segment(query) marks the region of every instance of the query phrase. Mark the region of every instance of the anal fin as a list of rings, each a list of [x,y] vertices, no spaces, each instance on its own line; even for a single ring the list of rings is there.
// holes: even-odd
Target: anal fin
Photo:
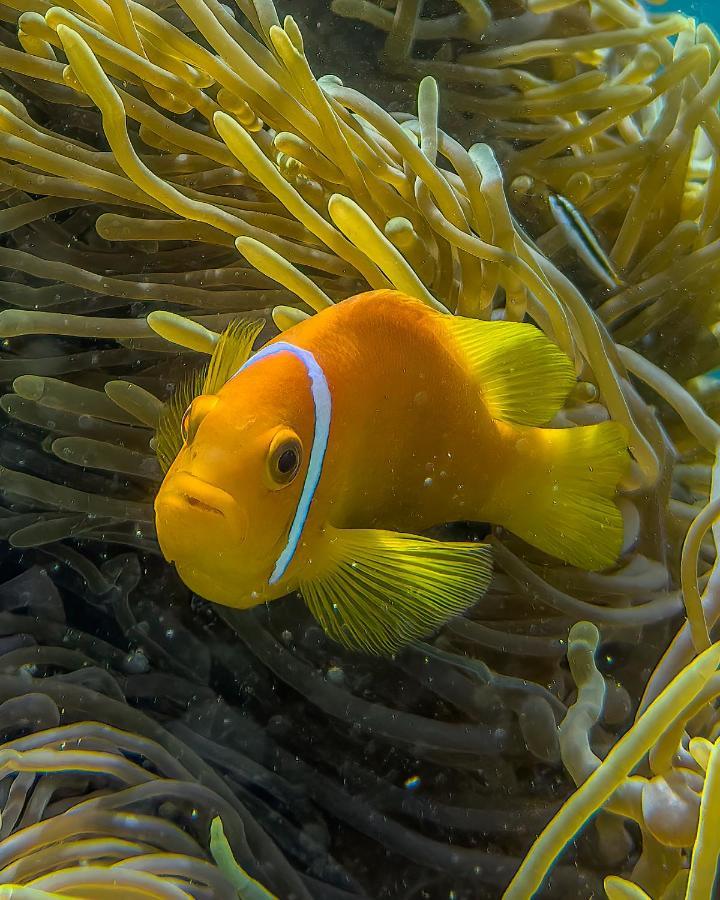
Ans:
[[[378,655],[390,655],[411,641],[430,634],[451,618],[460,614],[477,602],[487,590],[492,572],[490,547],[481,543],[447,543],[411,535],[371,529],[328,530],[326,543],[299,586],[309,610],[330,637],[350,648]]]

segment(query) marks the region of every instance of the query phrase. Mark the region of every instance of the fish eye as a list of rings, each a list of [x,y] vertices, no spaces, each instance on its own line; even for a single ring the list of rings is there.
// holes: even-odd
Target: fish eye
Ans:
[[[300,468],[302,457],[302,444],[294,432],[283,429],[273,438],[268,454],[268,474],[271,485],[276,489],[286,486],[294,480]]]

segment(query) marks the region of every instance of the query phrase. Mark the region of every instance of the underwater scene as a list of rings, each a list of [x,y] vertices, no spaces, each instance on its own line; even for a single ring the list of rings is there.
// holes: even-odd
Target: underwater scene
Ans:
[[[570,900],[709,900],[720,897],[720,12],[716,0],[226,0],[0,0],[0,899],[5,900]]]

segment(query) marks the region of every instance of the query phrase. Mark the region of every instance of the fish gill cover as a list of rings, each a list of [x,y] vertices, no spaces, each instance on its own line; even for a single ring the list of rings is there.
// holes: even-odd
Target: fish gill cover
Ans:
[[[371,77],[381,104],[335,77],[312,74],[337,28],[323,12],[319,45],[305,57],[300,29],[261,0],[228,8],[215,0],[13,3],[0,5],[0,119],[2,355],[2,532],[10,546],[2,561],[1,891],[10,896],[104,896],[79,873],[157,897],[486,897],[601,896],[662,898],[710,896],[718,856],[718,647],[710,642],[720,611],[716,553],[718,409],[717,348],[720,44],[707,24],[624,0],[493,2],[376,4],[335,0],[335,13],[370,23],[360,46],[379,46],[384,69]],[[362,290],[389,286],[470,317],[533,321],[574,360],[579,381],[555,426],[616,420],[626,428],[635,464],[621,491],[627,538],[620,563],[602,574],[564,566],[496,528],[491,535],[496,576],[484,602],[427,642],[381,662],[348,652],[328,639],[294,599],[246,613],[215,609],[192,597],[157,555],[151,501],[161,478],[152,439],[165,403],[186,371],[198,368],[226,325],[240,317],[283,327]],[[619,274],[618,288],[610,292],[551,214],[550,194],[572,203]],[[160,337],[146,320],[150,310],[180,313],[170,332],[188,351]],[[396,106],[407,93],[403,78],[419,84],[416,108]],[[210,840],[219,816],[228,846]]]

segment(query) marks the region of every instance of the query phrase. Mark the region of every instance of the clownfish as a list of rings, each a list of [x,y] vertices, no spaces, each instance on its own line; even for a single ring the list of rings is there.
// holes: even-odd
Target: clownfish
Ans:
[[[429,633],[480,600],[491,579],[491,548],[481,542],[444,542],[420,536],[433,526],[459,521],[487,522],[502,526],[538,548],[573,565],[593,570],[615,564],[623,543],[623,523],[614,495],[629,462],[625,430],[615,422],[567,428],[544,428],[563,405],[576,380],[571,360],[531,323],[473,320],[444,314],[398,292],[380,290],[357,295],[296,324],[251,354],[261,326],[238,322],[221,336],[206,372],[176,392],[160,423],[156,446],[166,474],[154,504],[160,549],[190,589],[210,601],[245,609],[298,591],[327,634],[350,648],[386,655]]]

